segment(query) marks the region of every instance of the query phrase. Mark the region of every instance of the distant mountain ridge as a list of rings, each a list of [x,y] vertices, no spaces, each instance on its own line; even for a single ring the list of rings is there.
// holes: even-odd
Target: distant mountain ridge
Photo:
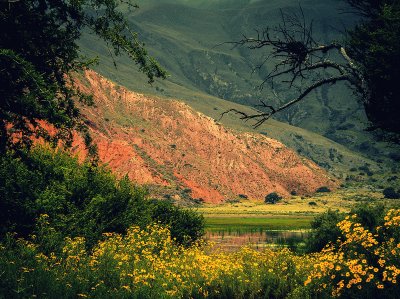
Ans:
[[[178,198],[186,195],[209,202],[219,202],[234,198],[242,194],[254,199],[263,199],[268,193],[275,192],[287,197],[292,192],[302,195],[313,193],[318,187],[325,186],[336,188],[340,181],[330,176],[316,164],[298,155],[278,141],[260,134],[236,132],[195,111],[185,104],[181,102],[145,96],[116,85],[92,71],[88,71],[80,86],[83,91],[90,92],[94,95],[95,107],[82,107],[82,113],[87,119],[99,151],[101,161],[108,164],[115,172],[121,175],[126,174],[135,182],[164,188],[163,193]],[[74,145],[76,151],[82,150],[82,141]]]

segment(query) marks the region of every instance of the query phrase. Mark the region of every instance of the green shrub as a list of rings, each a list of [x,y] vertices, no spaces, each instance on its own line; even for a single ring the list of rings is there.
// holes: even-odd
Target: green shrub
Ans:
[[[317,206],[317,203],[313,201],[310,201],[308,204],[311,206]]]
[[[326,192],[331,192],[331,191],[328,187],[324,186],[320,187],[315,191],[319,193]]]
[[[388,187],[383,190],[383,194],[385,198],[391,199],[395,199],[400,198],[400,193],[395,191],[396,190],[392,187]]]
[[[204,233],[204,227],[205,225],[203,216],[202,216],[194,211],[179,208],[173,205],[171,201],[152,200],[150,203],[150,211],[152,220],[164,224],[168,225],[172,237],[180,244],[189,245],[202,237]]]
[[[376,227],[383,225],[384,221],[384,216],[386,212],[386,211],[385,207],[381,204],[377,205],[370,205],[360,204],[358,205],[352,209],[350,213],[354,215],[357,215],[358,221],[360,223],[364,226],[363,227],[373,232],[375,231]]]
[[[317,252],[321,250],[330,242],[335,242],[341,234],[339,228],[337,227],[337,223],[344,219],[345,215],[337,211],[328,210],[328,211],[315,217],[311,223],[312,230],[307,241],[306,247],[308,252]]]
[[[283,198],[276,193],[277,192],[273,192],[269,194],[265,197],[265,203],[274,204],[278,202]]]

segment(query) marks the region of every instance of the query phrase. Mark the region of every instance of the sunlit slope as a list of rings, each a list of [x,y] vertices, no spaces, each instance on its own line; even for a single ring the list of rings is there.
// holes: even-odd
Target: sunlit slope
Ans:
[[[254,199],[262,200],[268,193],[275,192],[288,197],[292,192],[304,195],[313,193],[321,186],[336,188],[340,181],[309,160],[302,157],[276,140],[261,134],[242,132],[226,128],[211,118],[195,111],[187,105],[181,102],[156,98],[133,92],[112,83],[94,72],[88,72],[86,78],[81,86],[83,90],[94,95],[95,107],[82,107],[82,111],[92,131],[102,162],[107,163],[117,174],[127,174],[134,182],[165,188],[163,195],[180,196],[189,195],[193,198],[202,199],[209,202],[217,202],[234,198],[242,194]]]
[[[253,128],[251,122],[244,122],[233,114],[228,114],[221,118],[221,114],[232,107],[242,111],[249,112],[255,111],[252,108],[208,95],[199,91],[189,90],[181,86],[171,84],[171,86],[179,90],[184,97],[178,99],[184,99],[184,101],[196,110],[209,116],[228,127],[245,132],[256,132],[264,134],[280,141],[300,154],[310,159],[329,170],[336,176],[341,177],[346,177],[350,170],[348,169],[361,167],[369,163],[375,171],[379,166],[373,161],[359,153],[352,151],[340,144],[313,132],[278,121],[271,119],[262,126],[256,129]],[[148,84],[142,83],[144,88],[136,87],[138,91],[153,94],[147,90]],[[111,76],[117,84],[122,81],[119,76]],[[119,64],[119,71],[127,66]],[[110,67],[111,71],[114,68]],[[137,74],[138,78],[141,75]],[[167,82],[166,85],[171,83]],[[166,97],[165,95],[160,97]]]
[[[150,86],[137,72],[126,57],[116,59],[117,69],[114,65],[106,46],[87,34],[81,42],[85,52],[91,55],[99,55],[102,63],[95,69],[112,80],[133,90],[162,97],[182,99],[197,110],[217,119],[223,110],[235,107],[231,102],[248,105],[256,105],[260,98],[275,101],[267,85],[262,91],[256,88],[271,65],[267,64],[259,73],[251,73],[252,68],[260,61],[261,52],[251,52],[242,48],[234,48],[230,45],[218,45],[225,41],[239,40],[241,33],[254,34],[253,28],[262,28],[267,24],[277,24],[280,20],[280,8],[297,9],[299,1],[169,1],[139,1],[140,9],[128,14],[132,27],[139,32],[151,54],[155,56],[170,74],[168,79]],[[279,120],[313,131],[356,151],[361,150],[372,158],[388,154],[390,150],[383,149],[383,145],[371,141],[371,136],[364,130],[367,122],[360,105],[345,85],[322,88],[294,108],[279,115]],[[328,158],[331,148],[335,149],[338,145],[320,137],[276,122],[271,121],[258,130],[267,133],[290,146],[294,146],[315,161],[319,161],[322,165],[333,164],[333,161],[323,161]],[[300,1],[307,18],[314,19],[315,26],[314,33],[318,38],[329,40],[341,37],[335,28],[343,28],[341,24],[348,23],[351,18],[338,13],[340,1]],[[304,142],[290,135],[308,135],[306,143],[313,143],[322,149],[311,149],[304,152]],[[232,119],[229,124],[237,127],[248,128],[247,124]],[[290,99],[295,93],[281,93],[280,101]],[[227,120],[223,118],[222,123],[228,124]],[[228,102],[219,100],[225,98]]]

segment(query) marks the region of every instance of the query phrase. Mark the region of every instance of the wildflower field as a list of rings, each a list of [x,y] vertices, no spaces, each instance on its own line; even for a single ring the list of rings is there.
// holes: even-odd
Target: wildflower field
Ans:
[[[0,293],[3,298],[188,298],[329,298],[333,297],[348,298],[400,298],[398,283],[400,272],[400,210],[391,209],[386,213],[383,226],[379,226],[372,232],[360,225],[357,215],[348,216],[337,225],[342,234],[337,242],[328,244],[320,253],[296,254],[287,249],[266,249],[261,252],[245,247],[235,252],[219,252],[201,241],[189,246],[177,245],[168,228],[159,224],[151,224],[142,230],[136,226],[129,227],[127,234],[105,233],[93,248],[88,248],[83,237],[65,238],[59,248],[50,246],[54,232],[45,215],[40,216],[38,234],[26,239],[16,239],[9,235],[2,243],[0,249]]]

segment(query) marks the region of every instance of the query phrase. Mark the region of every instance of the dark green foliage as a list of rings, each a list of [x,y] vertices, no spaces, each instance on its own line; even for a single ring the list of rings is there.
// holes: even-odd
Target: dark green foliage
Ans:
[[[368,175],[368,176],[372,176],[373,174],[373,172],[369,169],[368,165],[363,165],[365,166],[360,166],[358,169],[362,171]]]
[[[180,244],[189,245],[203,236],[204,232],[204,218],[197,213],[191,210],[184,210],[179,208],[175,206],[169,201],[151,200],[151,217],[154,221],[158,221],[164,224],[167,224],[170,228],[171,234],[176,240]]]
[[[400,153],[396,152],[390,152],[388,155],[390,159],[391,159],[396,162],[400,162]]]
[[[317,203],[313,201],[310,201],[308,204],[311,206],[317,206]]]
[[[277,192],[273,192],[269,194],[265,197],[265,203],[274,204],[278,202],[283,198],[276,193]]]
[[[384,218],[386,211],[383,205],[379,204],[381,205],[359,205],[352,209],[350,213],[353,214],[357,215],[358,220],[363,226],[365,228],[371,231],[374,231],[377,226],[381,226],[384,222]]]
[[[331,191],[328,187],[324,186],[320,187],[315,191],[318,192],[331,192]]]
[[[400,198],[400,193],[395,191],[396,190],[392,187],[388,187],[384,189],[383,192],[384,197],[390,199],[396,199]]]
[[[348,46],[350,55],[361,67],[369,89],[369,96],[364,99],[364,104],[365,110],[369,119],[375,128],[380,128],[400,134],[400,119],[397,114],[400,109],[400,86],[398,82],[400,75],[400,61],[398,58],[400,55],[400,5],[399,1],[385,0],[380,1],[370,0],[347,0],[364,18],[361,23],[349,32]]]
[[[151,202],[146,199],[147,194],[142,188],[134,187],[126,177],[117,181],[108,170],[85,163],[80,165],[76,159],[70,157],[65,153],[52,151],[39,148],[21,155],[18,159],[9,154],[0,157],[0,233],[2,237],[9,231],[17,232],[19,236],[26,236],[34,232],[38,217],[42,214],[48,214],[51,225],[63,236],[84,236],[90,245],[100,238],[103,232],[117,232],[122,233],[130,226],[135,224],[143,227],[154,221],[158,221],[171,227],[172,236],[179,242],[187,244],[199,238],[203,233],[203,218],[192,212],[179,209],[169,202]]]
[[[0,7],[0,152],[5,153],[6,149],[23,145],[30,146],[32,141],[29,137],[33,135],[43,137],[54,142],[60,139],[71,142],[71,128],[83,129],[75,101],[91,103],[90,96],[81,93],[75,88],[72,77],[73,73],[84,69],[95,61],[80,57],[79,49],[76,43],[84,29],[91,32],[106,41],[115,54],[126,53],[148,77],[151,83],[155,77],[165,77],[165,73],[148,54],[137,38],[137,34],[129,30],[127,22],[117,7],[123,2],[130,7],[135,7],[130,1],[110,0],[88,0],[80,1],[62,0],[58,1],[42,0],[34,1],[1,1]],[[44,120],[58,128],[58,134],[50,136],[37,120]],[[18,142],[10,137],[15,132],[19,137]],[[12,125],[12,129],[6,129],[7,125]]]
[[[328,211],[322,214],[315,217],[311,223],[312,230],[307,241],[307,252],[317,252],[321,250],[330,242],[335,242],[339,238],[341,234],[339,228],[335,225],[339,222],[344,219],[345,215],[337,211],[328,210]]]

